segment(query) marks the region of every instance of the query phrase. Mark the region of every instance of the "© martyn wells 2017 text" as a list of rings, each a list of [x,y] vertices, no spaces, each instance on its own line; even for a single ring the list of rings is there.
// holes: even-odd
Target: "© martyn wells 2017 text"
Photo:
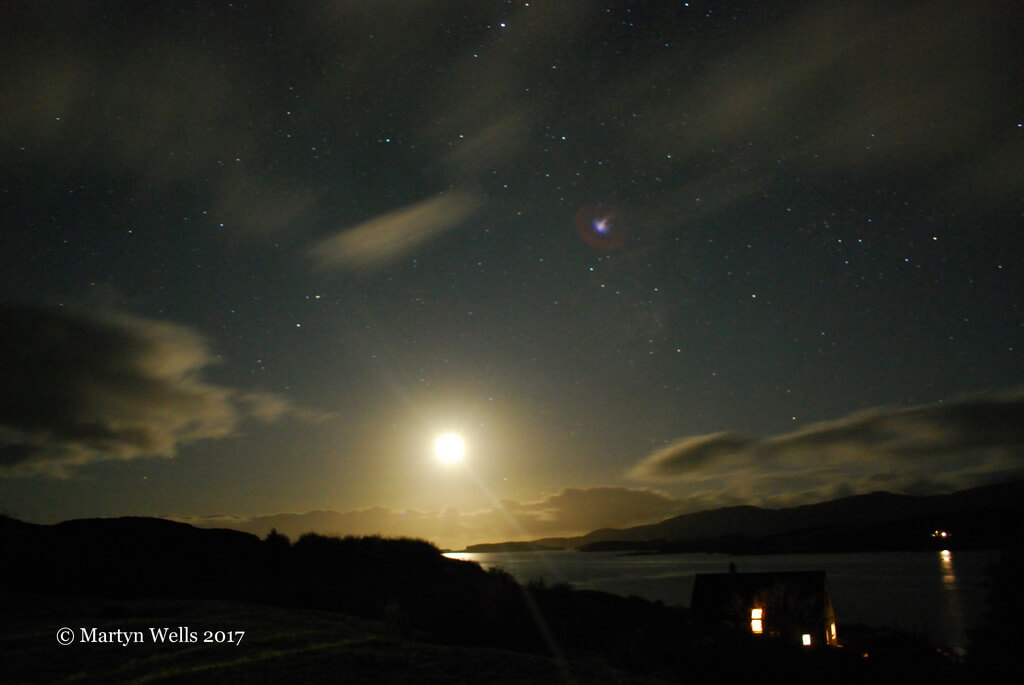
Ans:
[[[117,644],[125,647],[136,644],[192,644],[203,643],[240,645],[245,635],[245,630],[194,630],[185,625],[176,627],[150,627],[144,630],[103,629],[95,627],[81,627],[76,630],[69,627],[60,628],[56,635],[58,643],[65,646],[77,642],[84,644]]]

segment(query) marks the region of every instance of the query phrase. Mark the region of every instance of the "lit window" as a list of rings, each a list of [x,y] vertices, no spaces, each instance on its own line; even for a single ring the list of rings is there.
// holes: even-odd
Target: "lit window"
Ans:
[[[751,608],[751,629],[753,634],[763,634],[763,608]]]
[[[810,646],[812,643],[811,635],[806,633],[802,635],[802,642],[803,646]]]
[[[837,634],[836,625],[833,621],[830,625],[830,630],[831,640],[834,641],[837,639]]]

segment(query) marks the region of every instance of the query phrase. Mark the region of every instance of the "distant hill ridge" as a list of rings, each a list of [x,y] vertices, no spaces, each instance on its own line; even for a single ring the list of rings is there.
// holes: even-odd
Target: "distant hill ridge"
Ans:
[[[1024,479],[1013,482],[994,484],[943,495],[917,496],[878,492],[783,509],[769,509],[752,506],[735,506],[680,515],[657,523],[621,529],[599,529],[578,537],[536,539],[527,544],[541,548],[610,549],[652,549],[736,552],[811,551],[853,551],[869,549],[920,549],[935,546],[986,548],[1003,546],[1008,538],[1017,537],[1024,510]],[[466,551],[497,551],[507,543],[496,543],[485,546],[469,546]],[[940,540],[930,539],[930,533],[937,529],[948,530],[952,537]]]

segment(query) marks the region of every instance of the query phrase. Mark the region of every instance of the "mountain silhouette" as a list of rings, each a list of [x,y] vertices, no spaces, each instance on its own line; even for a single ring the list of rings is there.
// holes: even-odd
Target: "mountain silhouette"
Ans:
[[[877,549],[926,549],[937,545],[960,548],[1000,548],[1019,534],[1017,524],[1024,513],[1024,480],[989,485],[945,495],[917,496],[878,492],[783,509],[770,509],[753,506],[736,506],[679,515],[657,523],[621,529],[609,528],[599,529],[578,537],[538,539],[530,542],[539,548],[572,548],[586,550],[619,549],[664,549],[668,551],[775,552],[798,551],[853,551]],[[932,538],[935,530],[946,530],[948,538]]]

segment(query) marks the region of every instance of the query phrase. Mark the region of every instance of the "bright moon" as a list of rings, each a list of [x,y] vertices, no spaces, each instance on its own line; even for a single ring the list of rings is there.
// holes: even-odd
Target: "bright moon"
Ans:
[[[434,444],[434,451],[439,461],[446,464],[455,464],[462,461],[466,450],[466,445],[464,440],[460,435],[453,433],[446,433],[437,437]]]

